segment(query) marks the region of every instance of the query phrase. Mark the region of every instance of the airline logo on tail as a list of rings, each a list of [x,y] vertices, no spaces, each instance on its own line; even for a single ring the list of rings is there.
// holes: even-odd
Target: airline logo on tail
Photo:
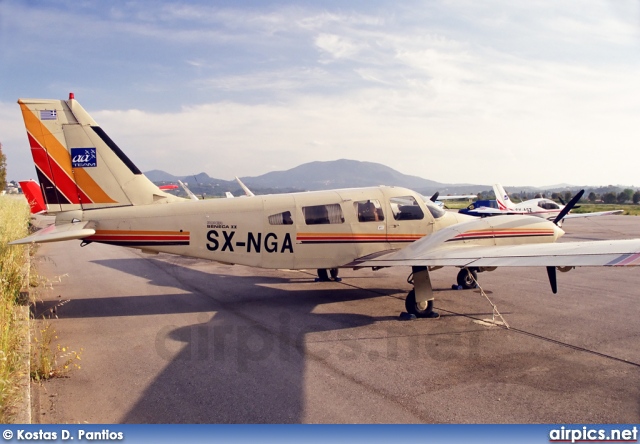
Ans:
[[[96,148],[71,148],[72,166],[74,168],[78,168],[97,167],[97,161]]]

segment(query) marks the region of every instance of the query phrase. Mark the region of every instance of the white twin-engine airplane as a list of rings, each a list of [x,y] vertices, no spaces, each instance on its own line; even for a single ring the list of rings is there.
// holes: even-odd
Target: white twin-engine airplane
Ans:
[[[492,270],[500,266],[546,266],[554,293],[556,289],[556,266],[563,270],[578,266],[640,266],[640,239],[563,243],[554,243],[564,232],[552,221],[530,216],[499,216],[481,219],[445,211],[410,189],[389,186],[256,196],[239,199],[212,199],[196,201],[177,197],[162,191],[147,178],[70,94],[69,100],[19,99],[36,170],[49,214],[55,215],[55,224],[10,244],[22,244],[80,239],[83,246],[95,242],[131,247],[151,252],[163,252],[234,264],[276,269],[318,269],[321,276],[327,276],[328,269],[335,278],[338,268],[411,266],[413,287],[406,299],[406,311],[419,317],[433,317],[433,293],[429,273],[432,269],[447,266],[459,267],[462,282],[478,271]]]

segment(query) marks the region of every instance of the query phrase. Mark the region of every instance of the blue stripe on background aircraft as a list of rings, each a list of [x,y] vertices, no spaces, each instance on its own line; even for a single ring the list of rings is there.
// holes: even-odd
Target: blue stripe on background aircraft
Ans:
[[[558,224],[575,204],[573,199],[552,221],[528,215],[504,215],[487,218],[476,218],[444,210],[414,191],[402,187],[385,186],[245,197],[241,199],[184,199],[167,193],[154,185],[91,117],[71,94],[68,100],[19,99],[36,170],[48,214],[56,216],[54,224],[12,244],[80,240],[83,246],[96,242],[205,259],[226,263],[276,269],[317,269],[320,278],[337,277],[338,268],[410,266],[413,286],[405,301],[405,310],[418,317],[435,317],[430,269],[448,266],[459,267],[458,281],[471,286],[476,272],[503,266],[546,266],[553,292],[557,290],[556,269],[580,266],[640,266],[640,239],[562,243],[555,243],[564,233]]]

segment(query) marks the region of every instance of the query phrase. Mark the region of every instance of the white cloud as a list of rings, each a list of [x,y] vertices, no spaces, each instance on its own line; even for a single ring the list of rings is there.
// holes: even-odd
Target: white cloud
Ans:
[[[359,45],[347,38],[332,34],[320,34],[315,38],[315,43],[317,47],[326,52],[332,57],[338,59],[351,58],[359,52],[360,52],[364,45]]]
[[[302,4],[284,7],[226,8],[189,4],[165,4],[149,9],[145,3],[118,4],[102,15],[71,8],[60,11],[53,8],[55,23],[77,23],[75,30],[89,41],[80,47],[59,27],[64,42],[58,55],[45,55],[55,74],[69,66],[69,60],[81,53],[84,60],[70,78],[51,76],[41,94],[81,84],[80,101],[90,110],[83,97],[91,98],[94,116],[142,169],[164,169],[179,175],[203,171],[227,180],[235,175],[256,175],[314,160],[346,158],[382,162],[401,171],[444,182],[462,182],[518,184],[637,182],[633,159],[638,138],[637,123],[639,116],[637,7],[628,2],[609,4],[585,1],[579,6],[555,2],[462,1],[382,3],[367,9],[326,9]],[[23,129],[14,137],[16,118],[5,113],[3,104],[0,127],[6,145],[14,139],[26,147]],[[50,12],[36,9],[29,32],[39,28]],[[90,59],[88,48],[101,47],[100,59]],[[105,42],[118,42],[119,53],[110,52]],[[6,84],[27,87],[18,76]],[[157,56],[151,49],[163,45]],[[22,8],[11,2],[12,12]],[[98,111],[106,107],[122,111]]]

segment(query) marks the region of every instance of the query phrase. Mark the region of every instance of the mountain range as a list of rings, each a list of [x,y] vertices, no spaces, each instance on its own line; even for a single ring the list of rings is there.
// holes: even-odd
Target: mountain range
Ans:
[[[240,178],[255,194],[269,194],[289,192],[387,185],[406,187],[425,195],[430,195],[438,191],[441,195],[454,194],[475,194],[483,192],[492,192],[492,186],[479,184],[446,184],[415,176],[404,174],[387,166],[378,163],[343,159],[331,161],[316,161],[303,164],[285,171],[274,171],[258,176],[249,176]],[[177,183],[178,179],[185,182],[194,193],[201,195],[220,196],[229,191],[236,195],[244,194],[237,181],[214,178],[203,172],[198,174],[185,176],[176,176],[160,170],[152,170],[144,173],[153,182],[159,184]],[[582,187],[566,184],[560,184],[542,188],[527,186],[505,186],[507,191],[533,193],[542,191],[549,192],[563,192],[569,190],[574,191]],[[598,193],[611,188],[618,187],[598,187]]]
[[[406,187],[424,194],[431,194],[438,191],[442,194],[463,193],[475,193],[485,190],[490,190],[492,186],[468,184],[445,184],[416,176],[407,175],[379,163],[342,159],[333,161],[317,161],[303,164],[285,171],[276,171],[257,176],[239,178],[257,194],[288,192],[387,185]],[[187,182],[194,193],[222,194],[226,191],[243,193],[235,180],[230,181],[211,177],[205,173],[186,176],[176,176],[160,170],[152,170],[144,173],[154,183],[176,183],[178,179]]]

